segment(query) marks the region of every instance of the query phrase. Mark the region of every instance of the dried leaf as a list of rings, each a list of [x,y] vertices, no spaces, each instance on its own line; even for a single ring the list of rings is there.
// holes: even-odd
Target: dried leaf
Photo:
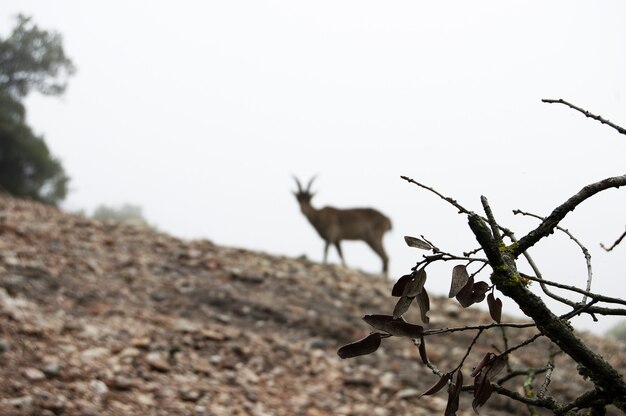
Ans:
[[[463,378],[462,373],[459,369],[456,374],[456,378],[454,383],[450,384],[448,391],[448,400],[444,415],[447,416],[455,416],[459,406],[459,402],[460,394],[462,390],[463,382]]]
[[[386,332],[390,332],[391,328],[389,324],[395,320],[392,315],[388,315],[375,314],[371,315],[365,315],[362,319],[371,326],[376,329]]]
[[[424,323],[429,323],[429,318],[427,314],[430,308],[430,303],[428,295],[425,289],[423,289],[416,298],[417,303],[420,309],[421,317],[421,321]]]
[[[394,306],[393,317],[396,318],[396,319],[400,317],[409,310],[411,304],[414,298],[415,297],[409,297],[403,296],[397,302],[395,308]]]
[[[408,323],[400,319],[395,319],[394,317],[387,315],[365,315],[363,320],[377,330],[383,331],[395,336],[407,337],[415,339],[421,338],[423,334],[423,327],[419,325]]]
[[[393,321],[389,324],[391,328],[392,332],[389,333],[392,335],[406,337],[417,339],[423,337],[423,330],[424,330],[422,326],[398,320],[399,321]]]
[[[480,377],[479,384],[475,383],[474,394],[474,399],[472,402],[472,407],[475,412],[478,413],[478,409],[484,405],[490,397],[493,391],[491,384],[488,378],[484,377]]]
[[[413,237],[409,236],[405,236],[404,238],[406,243],[408,246],[425,250],[431,250],[432,246],[428,243],[418,238]]]
[[[397,297],[401,297],[405,289],[407,283],[413,278],[412,274],[402,275],[394,285],[392,289],[392,296]]]
[[[456,298],[459,303],[465,308],[473,304],[473,292],[474,278],[470,277],[465,286],[456,294]]]
[[[486,293],[489,289],[489,285],[488,283],[483,281],[479,281],[479,282],[474,283],[472,290],[472,297],[473,303],[477,303],[481,302],[485,299],[485,295]]]
[[[472,377],[476,377],[486,365],[490,364],[495,358],[496,356],[493,352],[488,352],[479,363],[473,370],[471,374]]]
[[[455,297],[466,285],[469,279],[469,275],[467,271],[466,266],[462,265],[458,265],[453,268],[452,274],[451,287],[449,293],[449,298]]]
[[[423,336],[420,338],[420,342],[418,350],[419,350],[420,357],[423,363],[427,365],[429,361],[427,354],[425,343],[425,339]]]
[[[427,276],[425,269],[421,269],[413,273],[413,278],[409,281],[407,283],[405,287],[403,292],[403,296],[414,297],[418,295],[422,290],[424,286]]]
[[[505,366],[506,362],[506,357],[502,355],[500,355],[494,358],[490,364],[490,368],[486,374],[486,378],[488,378],[492,382],[495,378],[502,370]]]
[[[501,321],[502,305],[502,301],[498,298],[494,297],[493,293],[490,293],[487,297],[487,301],[490,315],[495,322],[500,323]]]
[[[421,397],[425,395],[430,395],[435,394],[441,390],[444,386],[446,386],[452,377],[452,373],[446,373],[432,386],[427,390],[419,395],[418,397]]]
[[[362,355],[366,355],[375,352],[379,347],[381,343],[381,333],[372,333],[364,338],[349,344],[342,346],[337,352],[338,356],[343,359],[350,358]]]

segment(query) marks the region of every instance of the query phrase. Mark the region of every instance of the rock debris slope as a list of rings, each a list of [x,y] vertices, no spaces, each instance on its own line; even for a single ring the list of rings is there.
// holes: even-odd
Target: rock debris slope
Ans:
[[[445,393],[417,399],[418,394],[437,380],[420,362],[415,346],[406,340],[388,339],[374,355],[343,361],[336,356],[337,348],[370,332],[361,315],[392,312],[394,301],[389,295],[393,282],[352,270],[215,245],[208,241],[184,241],[146,229],[96,221],[33,202],[0,196],[0,415],[306,415],[442,415],[446,400]],[[474,335],[470,332],[427,339],[430,359],[444,370],[453,368]],[[463,310],[451,300],[432,298],[431,326],[458,326],[469,316],[473,322],[489,322],[489,316],[476,310]],[[545,366],[547,343],[539,340],[512,361],[512,366]],[[575,369],[559,365],[551,385],[564,399],[585,390],[586,386],[566,384]],[[526,413],[526,409],[495,397],[484,410],[484,414]],[[624,350],[615,344],[597,342],[599,350],[624,370]],[[475,364],[492,344],[503,344],[495,330],[491,339],[484,337],[470,357]],[[509,342],[525,339],[511,334]],[[472,409],[465,398],[461,409]],[[512,389],[521,384],[519,379],[509,384]]]

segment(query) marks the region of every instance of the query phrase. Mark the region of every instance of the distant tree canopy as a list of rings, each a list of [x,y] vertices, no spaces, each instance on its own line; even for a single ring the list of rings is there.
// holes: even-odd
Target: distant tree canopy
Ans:
[[[129,204],[125,204],[118,207],[112,207],[105,205],[99,205],[94,211],[93,218],[101,220],[108,220],[131,225],[154,228],[146,220],[143,215],[142,209],[140,206]]]
[[[46,95],[60,95],[65,91],[68,78],[76,71],[71,61],[64,53],[61,36],[56,33],[39,29],[28,17],[17,15],[17,24],[8,38],[4,39],[0,38],[0,189],[20,197],[29,197],[46,203],[57,204],[67,195],[67,185],[69,180],[59,160],[52,156],[42,137],[35,134],[27,124],[25,118],[25,108],[21,100],[34,90]]]

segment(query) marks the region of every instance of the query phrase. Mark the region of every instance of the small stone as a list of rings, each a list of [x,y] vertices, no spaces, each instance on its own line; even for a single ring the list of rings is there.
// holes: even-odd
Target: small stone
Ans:
[[[148,337],[136,337],[131,339],[131,345],[137,348],[139,348],[146,349],[150,347],[151,343],[151,339]]]
[[[170,298],[170,296],[168,293],[160,291],[154,291],[156,292],[152,292],[150,296],[153,301],[160,302],[166,300]]]
[[[46,376],[51,377],[57,376],[60,371],[60,365],[58,357],[48,356],[43,359],[43,367],[42,369]]]
[[[106,384],[102,381],[97,379],[94,379],[90,381],[89,385],[92,390],[99,396],[103,396],[107,394],[109,390]]]
[[[119,357],[122,358],[133,358],[138,356],[142,353],[136,348],[132,347],[128,347],[123,349],[119,352]]]
[[[146,355],[146,361],[152,369],[159,371],[166,372],[170,370],[170,364],[165,360],[161,354],[154,352]]]
[[[23,409],[29,409],[32,407],[33,403],[33,397],[29,395],[19,397],[6,400],[8,404],[16,408]]]
[[[95,360],[99,358],[107,356],[110,354],[110,349],[103,347],[97,347],[84,350],[81,354],[81,360],[84,364]]]
[[[201,395],[201,392],[197,390],[188,388],[184,388],[178,391],[181,399],[185,401],[195,402],[198,401]]]
[[[0,338],[0,353],[4,353],[8,351],[10,348],[10,344],[8,340],[4,338]]]
[[[25,377],[32,381],[39,381],[45,379],[45,374],[41,371],[38,369],[29,367],[22,370]]]
[[[201,406],[199,405],[194,408],[194,414],[199,415],[207,415],[208,413],[207,409],[205,406]]]
[[[112,382],[112,387],[118,390],[130,390],[133,386],[134,388],[134,384],[131,378],[122,375],[118,375],[116,376],[115,376]]]
[[[178,318],[175,322],[173,326],[175,331],[193,333],[199,331],[199,326],[195,323],[186,319],[182,318]]]
[[[398,392],[396,396],[398,399],[402,399],[406,400],[419,397],[420,393],[417,389],[408,388],[402,390]]]

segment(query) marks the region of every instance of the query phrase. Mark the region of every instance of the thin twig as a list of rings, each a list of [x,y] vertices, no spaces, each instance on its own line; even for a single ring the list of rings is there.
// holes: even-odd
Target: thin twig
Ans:
[[[556,100],[552,99],[542,99],[542,102],[547,103],[554,103],[563,104],[584,114],[586,117],[594,119],[613,128],[622,134],[626,134],[626,129],[623,128],[605,119],[600,116],[592,114],[588,111],[578,107],[568,102],[561,99]]]
[[[600,243],[600,245],[605,251],[609,252],[619,245],[626,235],[626,231],[624,231],[624,232],[613,244],[613,245],[608,248],[603,245],[605,244]]]
[[[531,371],[535,374],[541,374],[548,371],[550,369],[547,367],[542,367],[536,368],[532,367],[527,369],[521,370],[515,370],[508,373],[504,376],[497,380],[496,383],[501,385],[507,381],[511,380],[513,378],[524,375],[527,376]]]
[[[586,186],[562,204],[553,210],[551,214],[543,220],[539,226],[520,239],[517,245],[513,251],[515,258],[527,250],[543,238],[551,234],[560,221],[570,212],[583,202],[601,191],[626,185],[626,175],[619,176],[608,178]]]
[[[551,382],[551,378],[553,371],[555,367],[555,358],[561,351],[555,348],[555,344],[550,344],[550,353],[548,361],[546,368],[546,374],[544,378],[544,381],[541,386],[538,393],[537,392],[537,397],[542,398],[544,397]]]
[[[558,415],[566,414],[574,409],[582,409],[587,408],[591,406],[596,402],[602,399],[601,394],[597,390],[593,390],[585,393],[580,396],[575,400],[566,405],[563,406],[556,409],[553,409],[555,414]]]
[[[501,355],[508,354],[533,342],[544,334],[540,333],[537,333],[532,337],[519,344],[504,351]]]
[[[476,343],[478,339],[481,335],[484,330],[485,329],[479,329],[476,335],[470,344],[464,356],[458,366],[452,371],[453,373],[460,369],[469,355],[473,347]]]
[[[568,230],[559,226],[556,226],[556,230],[557,229],[564,233],[573,241],[578,245],[582,252],[585,258],[587,267],[587,281],[586,290],[588,293],[591,289],[592,279],[592,273],[591,256],[587,248]],[[545,220],[545,218],[538,215],[526,212],[519,210],[513,210],[513,214],[515,215],[519,214],[536,218],[541,220]],[[585,293],[581,302],[584,304],[587,300],[587,296]]]
[[[447,328],[427,329],[423,331],[423,336],[436,335],[471,330],[484,330],[497,327],[503,327],[524,328],[533,327],[536,325],[533,323],[493,323],[491,324],[479,325]]]
[[[460,213],[468,214],[471,212],[465,208],[461,205],[455,200],[453,198],[447,197],[443,195],[434,189],[418,182],[406,176],[401,176],[401,179],[414,184],[433,193],[449,203],[458,209]]]
[[[552,286],[578,293],[583,294],[599,302],[612,303],[626,305],[626,300],[618,298],[615,298],[583,290],[574,286],[565,285],[560,283],[551,281],[520,273],[523,278],[545,284],[546,285]]]
[[[481,195],[481,202],[486,215],[490,226],[492,230],[492,233],[496,243],[500,244],[502,241],[502,239],[497,222],[486,197]]]
[[[494,391],[501,395],[503,395],[520,402],[525,404],[549,409],[554,411],[555,410],[563,406],[552,397],[541,398],[543,399],[535,398],[528,398],[516,392],[507,389],[497,384],[492,383],[492,387]]]

